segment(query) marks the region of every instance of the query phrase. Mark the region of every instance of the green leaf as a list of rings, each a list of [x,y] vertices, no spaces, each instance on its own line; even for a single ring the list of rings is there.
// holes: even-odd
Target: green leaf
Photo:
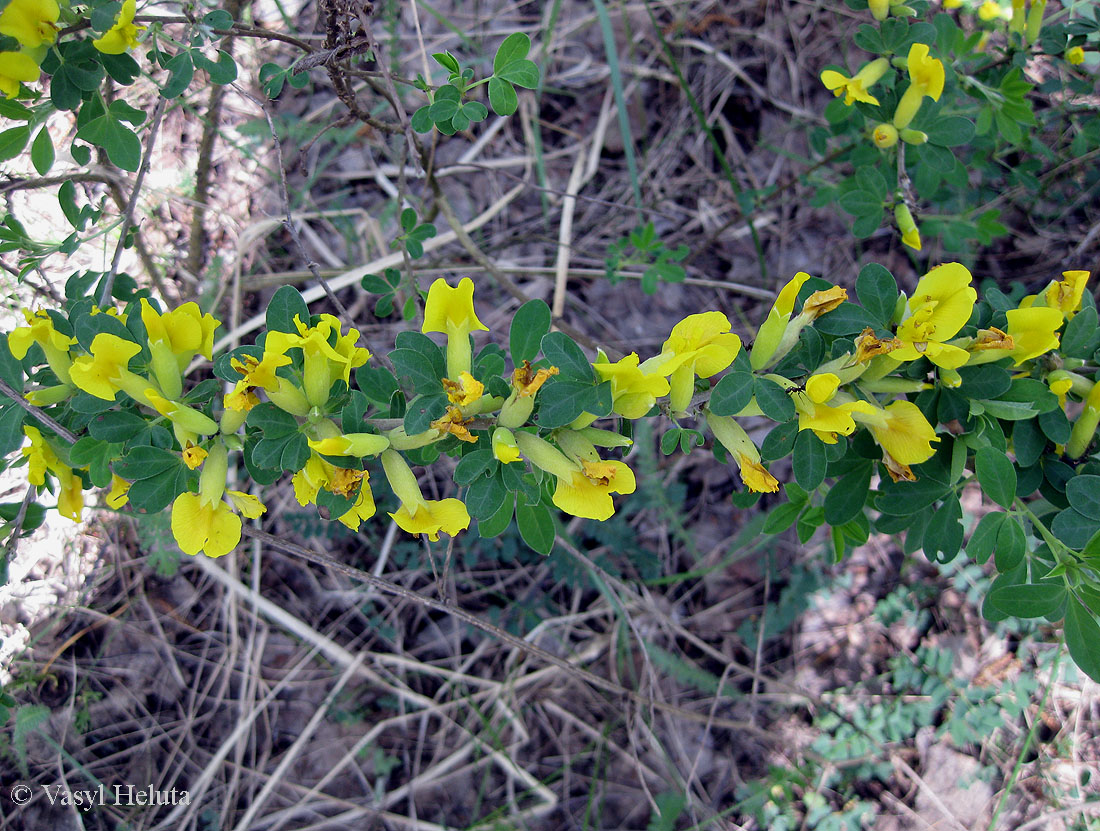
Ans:
[[[521,537],[528,546],[540,554],[549,555],[555,545],[555,531],[553,518],[549,510],[541,505],[528,505],[520,503],[516,508],[516,517]]]
[[[927,525],[922,541],[922,547],[929,560],[946,564],[956,557],[962,545],[963,533],[961,505],[957,497],[952,494],[945,498],[943,506],[936,512],[933,520]]]
[[[999,531],[1007,515],[1000,512],[992,512],[983,516],[976,526],[966,547],[967,553],[977,563],[984,564],[992,554],[997,542]]]
[[[494,112],[501,116],[511,116],[518,110],[518,97],[512,84],[495,76],[490,79],[488,86],[488,92],[490,103]]]
[[[837,203],[844,211],[855,216],[860,216],[876,214],[883,210],[883,199],[874,193],[863,190],[854,190],[840,196]]]
[[[135,413],[124,411],[111,411],[94,416],[88,424],[88,432],[92,437],[111,443],[122,443],[142,432],[147,426],[147,421]]]
[[[559,369],[561,379],[568,379],[592,383],[597,379],[590,362],[578,345],[568,336],[561,332],[551,332],[541,338],[541,349],[544,355],[551,365]]]
[[[409,402],[407,411],[404,417],[404,429],[410,436],[429,430],[431,423],[445,415],[448,402],[447,396],[441,393],[418,396]]]
[[[510,495],[499,472],[492,475],[483,475],[476,478],[472,481],[464,497],[464,501],[472,517],[479,520],[484,520],[494,516],[506,502]]]
[[[32,144],[30,155],[31,161],[37,172],[41,175],[46,175],[53,165],[55,158],[55,152],[51,137],[47,128],[43,126],[39,131]]]
[[[283,285],[275,292],[269,302],[266,314],[266,324],[269,331],[276,331],[293,334],[298,334],[298,330],[294,322],[296,315],[302,323],[308,326],[310,319],[308,307],[298,290],[291,285]]]
[[[299,426],[295,417],[279,408],[274,403],[266,402],[253,407],[249,412],[246,419],[246,423],[249,428],[259,431],[263,437],[269,439],[286,437],[298,432]]]
[[[551,309],[541,298],[525,302],[516,312],[511,324],[509,335],[509,347],[513,364],[517,367],[521,367],[524,360],[533,362],[540,349],[540,344],[549,331],[552,320]],[[589,363],[585,357],[585,364]]]
[[[1071,506],[1082,514],[1094,520],[1100,520],[1100,476],[1094,475],[1077,475],[1066,484],[1066,495]]]
[[[760,450],[763,460],[768,461],[782,458],[792,452],[799,431],[797,421],[791,420],[772,429],[762,442]]]
[[[549,380],[540,391],[538,398],[538,424],[542,427],[550,429],[566,426],[585,412],[591,412],[595,414],[598,407],[597,394],[597,387],[590,382],[559,378]]]
[[[883,513],[893,515],[911,515],[935,503],[948,492],[949,486],[928,477],[923,477],[914,482],[887,483],[881,486],[875,501],[875,507]]]
[[[24,375],[21,362],[16,359],[10,351],[7,337],[0,337],[0,379],[2,379],[17,392],[22,392],[24,387]]]
[[[796,482],[807,491],[811,492],[821,485],[825,478],[827,463],[824,443],[810,430],[803,430],[798,433],[794,446],[792,462]]]
[[[410,348],[399,348],[391,352],[389,356],[398,379],[402,382],[402,386],[411,386],[416,392],[425,393],[431,393],[441,389],[441,380],[430,358],[423,353]]]
[[[851,335],[861,332],[867,328],[882,328],[884,321],[880,320],[876,315],[868,310],[849,302],[843,302],[835,309],[823,315],[815,321],[814,328],[822,334],[831,335]]]
[[[190,85],[194,75],[194,65],[189,51],[183,51],[171,58],[163,67],[169,72],[169,78],[161,89],[159,94],[166,99],[173,99],[184,93]],[[265,80],[263,71],[269,67],[274,67],[278,73],[277,89],[273,91],[265,86],[268,95],[272,98],[277,97],[282,88],[285,73],[276,64],[266,64],[260,70],[260,80],[262,84]]]
[[[195,66],[207,72],[210,83],[221,86],[231,83],[236,80],[238,72],[236,64],[231,55],[223,50],[219,50],[217,60],[213,61],[208,58],[198,49],[191,49],[191,55]]]
[[[429,116],[431,120],[437,124],[448,121],[457,113],[459,106],[458,102],[449,98],[438,98],[429,108]]]
[[[979,449],[975,457],[975,469],[978,480],[985,494],[1001,507],[1010,508],[1014,500],[1017,480],[1015,470],[1012,464],[1004,453],[992,447],[987,446]]]
[[[181,463],[175,467],[150,478],[142,479],[139,487],[131,487],[129,494],[129,504],[135,509],[155,513],[163,510],[185,491],[189,470]]]
[[[487,474],[491,475],[497,469],[498,464],[491,450],[487,448],[473,451],[464,455],[459,461],[454,470],[453,479],[457,485],[468,485],[480,477]]]
[[[1066,642],[1070,655],[1079,668],[1095,681],[1100,683],[1100,627],[1087,608],[1074,598],[1068,603],[1064,627]]]
[[[967,397],[974,399],[995,399],[1007,392],[1011,386],[1012,381],[1010,372],[1005,368],[987,364],[971,367],[960,367],[959,374],[962,379],[960,389]]]
[[[893,316],[899,293],[895,279],[889,270],[877,263],[870,263],[862,268],[856,280],[856,294],[864,309],[882,326],[889,324]]]
[[[514,496],[509,495],[495,514],[485,519],[477,520],[477,533],[483,539],[489,539],[500,535],[510,526],[513,517],[515,508],[515,500]]]
[[[500,45],[494,57],[493,66],[494,75],[498,73],[503,68],[514,62],[519,61],[527,57],[531,47],[530,38],[522,32],[515,32],[507,37]]]
[[[754,396],[764,415],[779,423],[784,423],[794,418],[796,411],[794,404],[786,390],[777,383],[766,378],[756,378],[754,384]]]
[[[1090,307],[1086,306],[1079,311],[1067,325],[1061,340],[1060,352],[1066,357],[1079,358],[1090,358],[1100,344],[1100,328],[1097,311]]]
[[[12,403],[0,408],[0,456],[5,456],[20,448],[24,439],[23,426],[27,413],[21,408]]]
[[[540,71],[536,64],[529,60],[520,60],[511,62],[494,73],[498,77],[518,86],[528,89],[537,89],[540,77]]]
[[[1011,571],[1022,563],[1026,549],[1026,536],[1024,530],[1016,516],[1006,515],[998,533],[997,542],[995,550],[995,561],[997,569],[1003,574]]]
[[[116,472],[123,478],[136,482],[159,475],[167,471],[183,467],[183,462],[178,454],[165,449],[148,446],[138,446],[130,450],[124,458],[115,463]]]
[[[805,503],[794,504],[789,502],[777,506],[769,512],[762,528],[763,534],[778,534],[790,528],[795,522]]]
[[[434,123],[431,117],[431,105],[424,105],[416,110],[412,116],[410,123],[413,130],[418,133],[425,133],[430,131],[433,127]]]
[[[1056,514],[1051,524],[1051,532],[1064,544],[1072,549],[1078,550],[1083,548],[1100,529],[1100,521],[1084,514],[1070,506]]]
[[[22,125],[0,132],[0,161],[6,161],[14,158],[22,153],[30,138],[30,126]]]
[[[950,147],[964,145],[971,141],[975,133],[975,125],[969,119],[959,116],[940,117],[924,128],[928,136],[928,143],[944,147]]]
[[[433,59],[449,72],[457,75],[461,73],[459,62],[448,50],[444,52],[432,54]]]
[[[825,520],[833,527],[843,525],[860,515],[867,500],[869,486],[873,465],[869,461],[838,480],[829,491],[824,501]]]
[[[755,384],[755,379],[751,372],[742,372],[732,371],[719,380],[712,390],[707,408],[717,416],[734,416],[751,403],[754,394]]]
[[[126,126],[112,109],[101,113],[83,125],[77,132],[76,137],[104,149],[110,161],[121,169],[136,173],[140,165],[141,157],[141,144],[136,134]]]
[[[1066,600],[1068,592],[1063,584],[1023,584],[997,587],[989,593],[988,602],[994,607],[1008,615],[1023,618],[1034,618],[1043,617],[1057,612]]]

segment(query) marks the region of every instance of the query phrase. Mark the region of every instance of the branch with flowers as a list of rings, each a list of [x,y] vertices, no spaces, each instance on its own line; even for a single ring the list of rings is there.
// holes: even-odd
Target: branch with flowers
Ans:
[[[26,323],[0,342],[0,373],[13,399],[0,409],[0,450],[27,465],[29,482],[42,494],[53,491],[59,513],[80,522],[85,489],[102,488],[106,507],[151,512],[170,508],[172,532],[182,552],[219,558],[239,545],[243,521],[265,514],[262,489],[289,475],[297,502],[354,530],[378,511],[370,478],[381,475],[395,498],[388,515],[402,530],[434,541],[476,527],[481,536],[499,535],[515,520],[526,544],[547,554],[562,531],[559,513],[603,522],[636,487],[635,475],[620,453],[631,446],[634,422],[652,417],[667,422],[670,434],[710,432],[713,453],[734,463],[746,490],[734,498],[745,507],[782,486],[788,501],[771,508],[764,530],[775,534],[794,526],[803,542],[825,525],[837,559],[875,530],[906,534],[906,546],[947,562],[964,548],[961,490],[974,480],[995,507],[972,531],[965,552],[982,563],[993,556],[1000,573],[986,601],[986,614],[1064,619],[1071,654],[1088,674],[1100,675],[1095,659],[1100,609],[1100,463],[1090,455],[1100,418],[1098,318],[1084,271],[1072,271],[1010,308],[998,291],[980,302],[969,270],[947,262],[926,272],[908,298],[883,266],[867,265],[855,280],[856,304],[845,289],[801,273],[785,284],[748,349],[720,311],[693,313],[676,325],[656,356],[590,357],[568,335],[550,330],[550,309],[539,299],[519,308],[509,331],[509,356],[496,342],[478,343],[486,329],[475,311],[472,280],[436,280],[425,294],[422,331],[403,331],[382,363],[360,345],[360,333],[330,314],[313,315],[293,287],[276,291],[267,311],[267,329],[251,344],[215,357],[211,352],[218,321],[191,302],[166,312],[143,294],[119,310],[73,296],[64,310],[25,311]],[[415,467],[453,479],[456,496],[427,499]],[[212,363],[213,377],[191,377],[198,359]],[[673,440],[665,452],[696,445]]]

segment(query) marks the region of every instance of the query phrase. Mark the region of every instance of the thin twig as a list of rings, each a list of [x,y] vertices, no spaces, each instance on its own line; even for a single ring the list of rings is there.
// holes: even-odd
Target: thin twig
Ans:
[[[42,424],[47,427],[68,443],[73,444],[77,441],[77,437],[71,432],[39,408],[31,404],[19,393],[4,381],[0,379],[0,392],[9,398]]]
[[[114,280],[125,248],[127,234],[131,225],[144,180],[150,167],[152,154],[168,100],[160,96],[155,108],[151,127],[147,137],[142,160],[129,201],[123,214],[119,237],[109,272],[104,278],[99,300],[99,306],[106,306],[110,300]]]

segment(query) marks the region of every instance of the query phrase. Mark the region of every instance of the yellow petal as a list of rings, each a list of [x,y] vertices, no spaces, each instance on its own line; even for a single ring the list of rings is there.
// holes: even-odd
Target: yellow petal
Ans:
[[[472,331],[489,331],[478,318],[473,307],[473,299],[474,283],[469,277],[463,277],[456,288],[451,288],[443,278],[437,278],[430,287],[425,306],[422,332],[439,332],[449,334],[460,332],[467,334]]]

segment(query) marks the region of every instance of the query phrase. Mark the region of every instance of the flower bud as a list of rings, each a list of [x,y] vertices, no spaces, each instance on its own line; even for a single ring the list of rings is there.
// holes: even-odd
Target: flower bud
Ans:
[[[1072,65],[1081,65],[1085,59],[1085,54],[1084,49],[1080,46],[1075,46],[1066,50],[1065,55],[1065,59]]]
[[[1029,43],[1033,43],[1037,41],[1040,34],[1044,12],[1047,4],[1046,0],[1033,0],[1026,19],[1026,38]]]
[[[876,147],[884,150],[894,146],[897,142],[899,137],[899,132],[893,125],[886,123],[881,123],[874,127],[872,134],[872,140]]]
[[[895,206],[895,218],[898,229],[902,235],[902,242],[917,251],[921,251],[921,242],[918,228],[910,210],[904,203]]]
[[[922,131],[906,128],[899,131],[899,136],[905,143],[913,145],[921,145],[927,142],[928,138],[927,134]]]

